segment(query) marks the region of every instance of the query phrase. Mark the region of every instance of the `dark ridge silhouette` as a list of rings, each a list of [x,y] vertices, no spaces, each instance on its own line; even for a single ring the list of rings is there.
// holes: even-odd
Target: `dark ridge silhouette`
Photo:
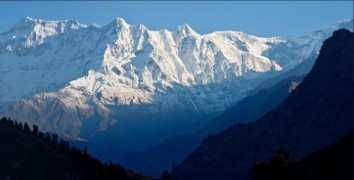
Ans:
[[[58,135],[51,133],[44,133],[39,131],[37,126],[33,125],[32,132],[27,123],[22,124],[3,117],[0,121],[0,179],[34,179],[38,180],[45,179],[50,179],[54,180],[59,179],[70,179],[81,180],[100,179],[104,180],[115,179],[128,180],[149,179],[143,175],[135,173],[124,169],[124,168],[117,164],[111,162],[103,164],[98,160],[92,157],[87,151],[86,146],[83,150],[70,146],[68,142],[62,139],[59,140]]]
[[[186,180],[191,179],[196,180],[201,179],[206,180],[221,179],[225,180],[232,179],[244,179],[251,178],[251,170],[254,162],[266,161],[277,148],[282,147],[288,147],[294,151],[294,158],[302,158],[320,149],[325,147],[353,131],[353,33],[347,30],[341,29],[333,33],[333,36],[326,40],[321,48],[320,53],[312,69],[297,88],[288,96],[282,104],[256,121],[251,123],[237,125],[226,130],[219,134],[207,137],[197,149],[191,154],[179,165],[174,167],[171,174],[172,179]]]
[[[253,169],[254,179],[257,180],[323,180],[353,180],[353,134],[351,134],[322,149],[299,161],[292,159],[287,151],[282,148],[277,151],[269,160],[268,163],[258,163],[254,164]]]

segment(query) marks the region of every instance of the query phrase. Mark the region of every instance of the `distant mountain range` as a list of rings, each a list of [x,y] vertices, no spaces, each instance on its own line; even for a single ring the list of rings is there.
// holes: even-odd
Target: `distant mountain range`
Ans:
[[[279,82],[288,73],[303,75],[317,56],[322,43],[327,38],[338,28],[347,28],[352,30],[353,21],[340,22],[322,30],[315,31],[306,35],[282,38],[278,37],[265,38],[257,37],[240,32],[226,31],[200,35],[185,23],[172,32],[165,30],[151,31],[142,25],[129,25],[121,17],[104,26],[84,25],[74,20],[64,21],[47,21],[28,17],[23,19],[8,32],[0,34],[0,110],[0,114],[22,121],[26,120],[30,125],[37,124],[42,131],[54,132],[65,138],[89,142],[91,146],[99,147],[96,153],[100,158],[107,159],[129,152],[145,150],[177,134],[192,133],[205,125],[208,121],[226,110],[243,98],[258,91],[260,86],[265,87]]]
[[[236,125],[216,135],[211,135],[203,140],[202,144],[179,165],[175,166],[172,172],[172,179],[196,180],[201,179],[205,180],[220,179],[250,179],[252,166],[255,162],[266,161],[279,147],[286,147],[291,149],[295,159],[302,158],[329,145],[334,142],[353,132],[353,33],[344,29],[342,29],[334,32],[333,36],[328,39],[324,42],[314,66],[308,74],[303,80],[278,107],[270,111],[259,119],[249,123]],[[319,178],[323,176],[317,174]]]

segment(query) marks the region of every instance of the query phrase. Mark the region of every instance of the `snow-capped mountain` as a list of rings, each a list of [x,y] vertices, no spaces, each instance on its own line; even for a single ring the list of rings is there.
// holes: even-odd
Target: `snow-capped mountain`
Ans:
[[[142,25],[129,25],[121,17],[102,27],[95,25],[86,26],[75,21],[48,21],[24,18],[9,31],[0,35],[0,109],[5,116],[38,124],[42,130],[53,131],[63,136],[75,138],[82,137],[90,139],[110,127],[116,127],[113,137],[132,139],[151,133],[162,137],[161,132],[170,135],[196,128],[209,118],[200,121],[200,117],[211,117],[223,111],[239,100],[265,80],[281,75],[294,68],[305,60],[317,55],[323,40],[327,38],[339,27],[348,27],[352,29],[352,21],[338,23],[328,28],[302,36],[283,38],[276,37],[262,38],[232,31],[216,32],[204,35],[199,34],[186,24],[178,27],[174,32],[165,30],[151,31]]]

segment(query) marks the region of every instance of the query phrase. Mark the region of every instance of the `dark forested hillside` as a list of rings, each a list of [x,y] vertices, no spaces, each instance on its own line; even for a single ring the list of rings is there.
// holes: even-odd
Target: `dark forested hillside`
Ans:
[[[251,171],[253,162],[266,161],[274,151],[280,147],[289,147],[293,152],[294,158],[301,158],[310,154],[328,145],[350,133],[353,129],[353,33],[347,30],[341,30],[334,32],[332,36],[324,42],[314,66],[298,87],[288,96],[282,104],[256,121],[251,123],[238,125],[228,129],[219,134],[210,136],[204,140],[202,144],[179,165],[172,170],[172,179],[191,179],[195,180],[200,179],[206,180],[219,179],[242,179],[251,178]]]
[[[34,179],[38,180],[43,179],[73,179],[77,180],[84,179],[103,179],[101,180],[114,179],[128,180],[137,179],[148,179],[142,175],[128,171],[119,165],[112,163],[112,162],[104,164],[87,153],[87,148],[81,150],[74,147],[70,147],[68,142],[58,138],[57,134],[45,133],[38,131],[38,127],[34,125],[31,130],[27,123],[23,125],[5,118],[0,119],[0,179],[9,179],[13,180],[22,179]]]
[[[253,167],[253,172],[255,180],[353,180],[353,135],[351,132],[349,135],[322,149],[301,160],[295,160],[291,158],[291,150],[286,151],[287,149],[282,148],[272,155],[272,156],[267,163],[256,163]]]

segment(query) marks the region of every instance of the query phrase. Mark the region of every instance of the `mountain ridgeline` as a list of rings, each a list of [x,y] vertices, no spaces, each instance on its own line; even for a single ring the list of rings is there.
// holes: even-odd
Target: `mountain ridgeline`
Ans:
[[[54,132],[63,137],[74,139],[85,139],[89,141],[88,147],[101,159],[117,158],[127,152],[146,150],[175,135],[195,132],[213,118],[228,109],[264,82],[287,73],[301,64],[311,67],[313,61],[317,56],[322,42],[340,27],[352,28],[353,21],[345,21],[302,36],[262,38],[235,31],[221,31],[203,35],[199,34],[186,24],[180,26],[173,31],[162,30],[153,32],[143,25],[130,25],[120,17],[103,26],[81,24],[75,20],[63,21],[47,21],[28,17],[23,19],[10,30],[0,35],[0,85],[0,115],[24,121],[31,125],[37,124],[40,130]]]
[[[200,179],[206,180],[219,179],[246,179],[252,177],[251,171],[253,163],[261,161],[265,162],[278,147],[287,147],[291,149],[295,158],[302,158],[318,150],[327,146],[345,136],[353,131],[353,33],[347,30],[342,29],[334,32],[332,37],[324,41],[317,59],[312,69],[297,88],[286,98],[282,104],[259,119],[254,122],[236,125],[218,134],[207,137],[197,149],[191,154],[179,165],[174,167],[172,174],[172,179],[186,180],[191,179],[195,180]]]
[[[208,134],[220,132],[234,124],[253,121],[280,104],[288,94],[289,81],[294,77],[304,77],[312,67],[324,40],[331,36],[333,32],[341,28],[353,30],[353,20],[339,22],[328,27],[301,36],[262,38],[235,31],[221,31],[200,35],[185,23],[173,31],[164,30],[152,31],[142,25],[130,25],[121,18],[117,18],[105,26],[79,24],[76,20],[50,21],[25,17],[9,31],[0,34],[0,116],[10,117],[31,125],[36,124],[41,132],[53,132],[77,145],[89,147],[90,153],[101,160],[112,160],[124,163],[124,167],[149,174],[155,175],[181,161],[185,156],[193,151]],[[251,137],[258,133],[257,129],[255,133],[247,131]],[[296,94],[296,88],[291,94]]]
[[[33,125],[32,131],[27,123],[24,124],[13,121],[4,117],[5,118],[0,119],[0,160],[0,179],[39,179],[55,179],[96,180],[100,179],[104,180],[113,179],[131,180],[148,179],[148,178],[142,175],[126,170],[121,166],[110,161],[109,163],[102,164],[98,159],[94,158],[87,152],[87,148],[81,150],[72,146],[70,146],[68,142],[58,138],[58,135],[50,133],[44,133],[38,130],[38,126]]]

